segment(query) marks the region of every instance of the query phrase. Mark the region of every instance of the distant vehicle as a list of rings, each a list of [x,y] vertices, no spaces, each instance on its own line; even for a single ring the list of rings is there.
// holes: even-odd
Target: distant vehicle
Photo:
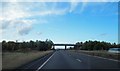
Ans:
[[[110,48],[108,51],[108,52],[113,53],[120,53],[120,48]]]

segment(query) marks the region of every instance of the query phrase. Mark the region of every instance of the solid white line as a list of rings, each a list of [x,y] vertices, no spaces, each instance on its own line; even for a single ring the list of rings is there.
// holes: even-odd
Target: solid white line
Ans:
[[[111,59],[106,58],[97,56],[93,56],[98,58],[105,59],[115,61],[120,62],[119,60]]]
[[[43,64],[35,71],[38,71],[50,60],[55,53],[55,51]]]
[[[120,62],[119,60],[111,59],[98,56],[95,56],[87,54],[81,53],[88,56],[90,56],[98,58],[105,59],[113,61]]]
[[[76,59],[77,61],[82,62],[80,59]]]

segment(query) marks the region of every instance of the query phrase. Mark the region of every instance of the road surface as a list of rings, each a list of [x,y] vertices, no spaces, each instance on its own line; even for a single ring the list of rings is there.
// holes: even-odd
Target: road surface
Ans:
[[[51,54],[49,54],[46,56],[30,63],[25,65],[26,66],[21,67],[21,69],[35,69],[35,71],[38,71],[42,69],[119,69],[120,67],[119,65],[120,63],[119,61],[117,61],[101,58],[95,57],[80,53],[76,52],[69,51],[67,50],[58,50]]]

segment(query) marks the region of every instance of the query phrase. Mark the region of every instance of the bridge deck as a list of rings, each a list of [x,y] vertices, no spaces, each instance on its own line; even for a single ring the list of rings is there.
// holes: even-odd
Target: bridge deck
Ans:
[[[53,46],[75,46],[75,44],[53,44]]]

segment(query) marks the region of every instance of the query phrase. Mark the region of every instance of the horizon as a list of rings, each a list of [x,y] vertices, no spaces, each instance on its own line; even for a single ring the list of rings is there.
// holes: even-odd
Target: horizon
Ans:
[[[12,40],[6,40],[8,41],[4,40],[0,41],[1,42],[5,41],[6,42],[13,42],[17,43],[18,42],[19,43],[20,41],[20,43],[34,41],[32,42],[41,41],[45,41],[48,39],[45,40],[30,40],[24,41]],[[100,42],[104,42],[112,44],[116,43],[114,44],[120,44],[118,43],[112,42],[114,43],[104,41],[92,40],[87,40],[85,41],[77,41],[80,42],[85,43],[87,41],[93,41],[94,42],[95,41]],[[72,43],[55,43],[50,39],[47,40],[51,40],[54,44],[76,44],[78,42]]]

